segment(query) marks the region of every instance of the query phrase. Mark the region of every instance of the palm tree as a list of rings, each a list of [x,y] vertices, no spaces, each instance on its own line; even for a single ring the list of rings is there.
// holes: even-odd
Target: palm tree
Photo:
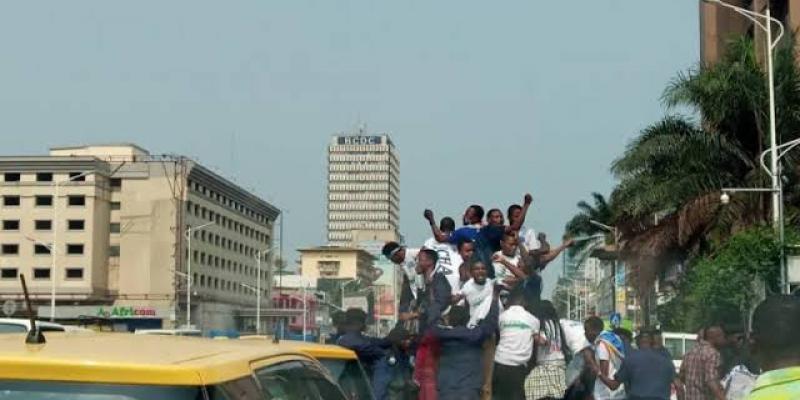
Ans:
[[[722,207],[719,200],[721,187],[763,187],[768,184],[768,177],[760,167],[759,156],[769,146],[767,138],[768,117],[766,76],[757,59],[752,39],[744,38],[732,42],[722,60],[711,66],[703,66],[678,75],[667,88],[663,96],[664,103],[672,109],[687,110],[702,116],[700,123],[690,117],[675,115],[668,116],[643,130],[612,165],[612,172],[620,181],[610,197],[616,211],[614,221],[622,233],[622,258],[633,267],[641,297],[648,293],[660,269],[689,256],[705,253],[710,242],[722,240],[745,227],[769,220],[769,202],[766,194],[737,194],[729,205]],[[779,143],[796,138],[800,132],[800,72],[795,63],[795,54],[791,45],[780,46],[776,54],[776,97]],[[783,171],[788,182],[786,199],[796,205],[799,195],[796,184],[798,176],[797,156],[789,155],[784,165],[794,166]],[[792,215],[791,208],[787,206],[787,215]]]
[[[574,216],[570,220],[565,227],[565,234],[570,237],[584,240],[577,240],[573,246],[568,251],[568,256],[573,257],[577,254],[583,253],[591,242],[585,237],[596,235],[601,233],[605,234],[609,233],[589,221],[594,221],[609,225],[613,224],[613,217],[614,213],[612,207],[602,194],[594,192],[591,194],[593,201],[593,205],[583,200],[576,204],[580,211]]]

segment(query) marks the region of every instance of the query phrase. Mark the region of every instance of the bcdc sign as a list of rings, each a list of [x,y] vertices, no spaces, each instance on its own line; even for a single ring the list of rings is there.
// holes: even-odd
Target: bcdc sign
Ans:
[[[338,137],[337,144],[342,145],[378,145],[382,144],[382,136],[342,136]]]

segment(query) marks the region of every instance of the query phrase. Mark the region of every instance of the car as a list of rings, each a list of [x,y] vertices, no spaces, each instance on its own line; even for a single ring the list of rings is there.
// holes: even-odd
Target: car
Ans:
[[[0,385],[3,395],[13,399],[40,400],[49,399],[76,400],[90,398],[97,400],[138,400],[142,399],[207,400],[255,400],[288,399],[345,400],[344,393],[324,367],[309,355],[288,346],[265,344],[261,346],[244,346],[231,340],[225,341],[167,335],[137,335],[126,333],[98,333],[91,335],[71,335],[64,333],[45,333],[46,339],[42,344],[25,344],[25,335],[0,335]]]
[[[181,336],[202,337],[202,331],[195,329],[137,329],[134,333],[138,335],[151,335],[174,336]]]
[[[296,350],[308,354],[316,359],[324,366],[337,382],[349,400],[364,400],[373,399],[372,391],[370,382],[354,351],[335,345],[328,345],[310,342],[287,340],[280,340],[279,345],[288,349]],[[250,335],[238,338],[243,342],[264,343],[270,343],[273,339],[269,336]]]
[[[0,318],[0,334],[15,333],[25,333],[29,331],[31,324],[29,319],[15,318]],[[42,332],[62,332],[69,331],[76,332],[89,330],[83,328],[42,321],[36,321],[36,324]]]

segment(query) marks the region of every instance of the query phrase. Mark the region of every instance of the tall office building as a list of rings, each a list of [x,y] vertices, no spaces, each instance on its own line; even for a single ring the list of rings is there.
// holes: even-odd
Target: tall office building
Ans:
[[[352,242],[354,230],[375,230],[392,231],[399,237],[399,163],[395,147],[388,135],[369,136],[362,131],[354,135],[333,136],[328,151],[328,241],[331,246],[349,246]]]
[[[31,297],[41,319],[51,316],[50,301],[54,283],[56,296],[55,319],[63,322],[99,318],[111,321],[116,331],[184,325],[187,305],[187,275],[191,261],[191,324],[203,329],[249,328],[255,319],[256,293],[245,285],[256,286],[260,272],[264,299],[269,299],[271,270],[266,252],[273,243],[273,226],[279,210],[253,194],[195,162],[184,157],[154,155],[135,145],[122,144],[54,148],[47,156],[0,156],[0,221],[0,301],[22,299],[18,276],[25,273]]]
[[[700,33],[701,39],[700,48],[702,64],[712,64],[721,58],[727,45],[731,40],[743,35],[755,36],[758,43],[764,43],[764,32],[759,28],[754,28],[751,21],[732,10],[718,5],[700,0]],[[787,39],[792,37],[791,33],[797,31],[800,26],[800,0],[770,0],[771,15],[783,23],[786,29]],[[767,0],[723,0],[729,4],[740,7],[744,7],[760,13],[764,13]],[[763,59],[763,51],[759,51],[759,56]],[[776,27],[774,33],[778,34]],[[795,36],[796,41],[800,37]]]

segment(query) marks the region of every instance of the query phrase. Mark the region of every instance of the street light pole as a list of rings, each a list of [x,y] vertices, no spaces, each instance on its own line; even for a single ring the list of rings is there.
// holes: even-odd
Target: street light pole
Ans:
[[[782,22],[772,17],[769,2],[766,2],[766,10],[764,15],[747,9],[729,4],[721,0],[704,0],[704,1],[730,9],[748,19],[765,32],[767,44],[767,68],[768,80],[770,147],[767,151],[770,153],[770,167],[768,172],[771,178],[772,206],[772,220],[775,231],[782,236],[782,199],[779,171],[779,162],[776,127],[776,114],[773,51],[783,36],[785,31]],[[772,29],[772,24],[776,24],[780,32],[773,40]],[[783,277],[782,286],[782,291],[786,292],[789,288],[785,277]],[[786,274],[785,267],[782,267],[782,274]]]
[[[57,252],[58,246],[57,242],[58,234],[58,208],[60,193],[60,184],[70,182],[86,176],[92,173],[94,171],[86,171],[84,172],[73,176],[69,176],[66,180],[54,182],[54,196],[52,205],[53,207],[53,216],[52,227],[53,231],[51,247],[51,301],[50,320],[51,322],[55,321],[56,299],[56,282],[58,275],[56,272],[57,266]]]
[[[186,303],[186,328],[191,329],[191,291],[193,282],[191,269],[192,267],[192,255],[191,245],[193,232],[198,231],[214,224],[214,222],[209,222],[199,226],[186,228],[187,248],[189,255],[187,258],[187,280]]]
[[[619,257],[615,256],[612,264],[611,279],[611,294],[612,314],[617,312],[616,289],[616,285],[617,263]],[[614,234],[614,241],[615,251],[619,252],[618,246],[618,242],[619,238],[618,229],[616,226],[611,226],[598,222],[600,221],[590,220],[589,222],[594,225]]]

